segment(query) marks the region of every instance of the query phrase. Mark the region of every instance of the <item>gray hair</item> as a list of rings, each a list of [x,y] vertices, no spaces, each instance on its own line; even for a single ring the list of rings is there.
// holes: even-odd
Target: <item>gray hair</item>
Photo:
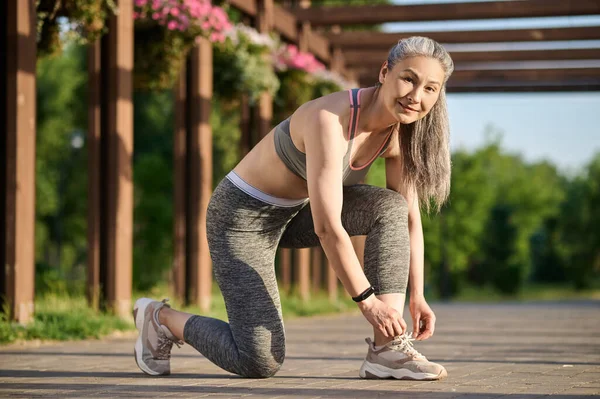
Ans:
[[[399,140],[403,167],[402,175],[404,187],[414,187],[420,201],[429,211],[432,204],[438,212],[450,194],[451,160],[449,142],[449,125],[446,100],[446,83],[455,68],[453,62],[447,51],[438,43],[430,38],[414,36],[400,40],[389,52],[387,61],[389,71],[401,60],[415,56],[424,56],[438,60],[445,73],[444,81],[440,90],[439,97],[435,104],[426,116],[410,124],[399,126]]]

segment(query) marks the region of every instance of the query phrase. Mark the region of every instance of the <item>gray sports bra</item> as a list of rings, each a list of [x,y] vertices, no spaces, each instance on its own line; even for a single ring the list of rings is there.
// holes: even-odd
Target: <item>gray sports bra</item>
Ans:
[[[390,142],[392,134],[390,133],[379,150],[375,154],[365,165],[358,167],[350,165],[350,161],[352,152],[352,147],[360,114],[360,91],[363,89],[353,89],[349,91],[350,103],[352,111],[349,123],[349,139],[348,148],[343,160],[343,185],[346,186],[357,184],[364,180],[369,170],[371,165],[376,158],[385,152]],[[290,131],[290,119],[289,117],[276,126],[274,133],[275,150],[288,169],[298,176],[306,180],[306,154],[297,149],[291,138]]]

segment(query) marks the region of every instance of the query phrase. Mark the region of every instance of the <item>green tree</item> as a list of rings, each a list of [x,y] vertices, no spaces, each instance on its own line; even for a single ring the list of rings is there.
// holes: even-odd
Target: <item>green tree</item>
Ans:
[[[566,255],[567,264],[565,268],[569,278],[574,284],[576,288],[581,289],[589,287],[600,277],[600,221],[600,170],[600,152],[595,155],[582,174],[576,177],[568,184],[566,200],[563,204],[560,222],[561,237]]]
[[[86,99],[87,79],[85,63],[85,50],[82,46],[68,45],[61,56],[41,58],[37,65],[37,125],[36,148],[36,249],[37,289],[42,291],[47,289],[62,290],[75,287],[65,282],[80,280],[85,271],[87,199],[87,162],[84,141],[87,118]],[[78,283],[77,288],[82,291],[83,285]]]

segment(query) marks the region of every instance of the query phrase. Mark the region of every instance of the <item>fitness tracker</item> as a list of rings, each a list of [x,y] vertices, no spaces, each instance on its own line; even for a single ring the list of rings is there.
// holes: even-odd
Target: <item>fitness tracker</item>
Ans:
[[[352,300],[355,302],[360,302],[366,299],[375,293],[374,288],[371,286],[368,288],[360,294],[358,296],[352,297]]]

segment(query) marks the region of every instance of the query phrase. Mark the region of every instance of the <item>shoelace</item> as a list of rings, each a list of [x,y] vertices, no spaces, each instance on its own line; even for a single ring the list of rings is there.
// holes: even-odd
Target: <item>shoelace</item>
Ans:
[[[406,333],[402,335],[395,337],[388,345],[391,349],[403,352],[408,356],[415,358],[426,358],[416,350],[413,346],[412,340],[413,341],[416,339],[412,338],[412,332],[410,333]]]
[[[169,332],[162,330],[158,335],[158,347],[159,359],[170,359],[171,355],[171,348],[174,343],[179,349],[184,343],[177,339]],[[170,298],[164,298],[161,302],[166,305]]]

